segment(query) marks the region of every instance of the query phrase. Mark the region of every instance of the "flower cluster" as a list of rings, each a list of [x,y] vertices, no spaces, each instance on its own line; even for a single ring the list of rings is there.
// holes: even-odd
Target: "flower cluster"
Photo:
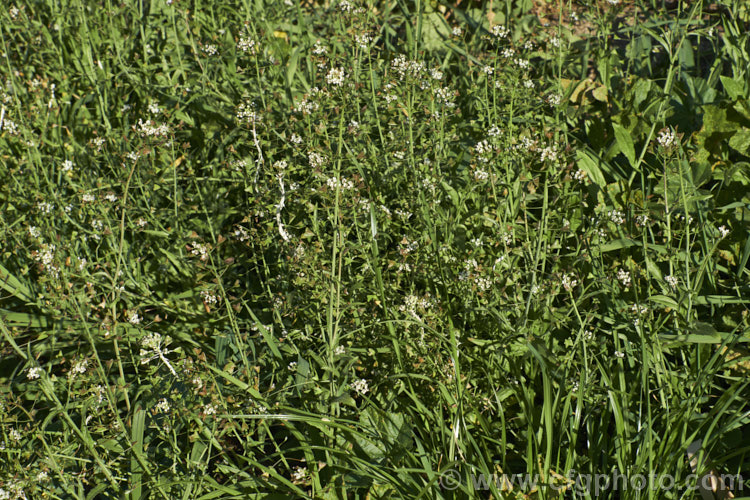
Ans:
[[[664,149],[670,149],[675,143],[676,136],[674,132],[666,128],[661,130],[660,129],[657,139],[658,144]]]
[[[140,118],[136,127],[135,128],[138,133],[144,138],[167,138],[171,133],[171,128],[166,124],[156,124],[150,120],[144,121]]]

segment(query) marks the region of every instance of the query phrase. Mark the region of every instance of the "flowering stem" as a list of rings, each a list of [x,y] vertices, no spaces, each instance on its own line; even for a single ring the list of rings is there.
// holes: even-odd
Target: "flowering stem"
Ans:
[[[163,363],[165,363],[168,368],[173,375],[173,376],[177,377],[177,373],[176,372],[168,360],[164,355],[160,347],[157,351],[160,359]]]

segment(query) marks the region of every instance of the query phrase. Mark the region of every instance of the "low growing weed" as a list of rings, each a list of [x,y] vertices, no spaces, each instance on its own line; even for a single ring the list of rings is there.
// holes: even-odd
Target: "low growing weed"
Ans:
[[[708,473],[745,474],[748,438],[748,315],[750,92],[747,84],[748,12],[735,2],[630,2],[615,0],[548,3],[303,2],[109,2],[19,0],[1,10],[0,107],[0,347],[0,498],[570,498],[693,498],[695,484]],[[648,488],[594,491],[570,473],[653,477]],[[479,475],[531,474],[536,484],[476,483]],[[687,448],[698,441],[703,446],[692,464]],[[666,474],[674,480],[670,488],[655,487]]]

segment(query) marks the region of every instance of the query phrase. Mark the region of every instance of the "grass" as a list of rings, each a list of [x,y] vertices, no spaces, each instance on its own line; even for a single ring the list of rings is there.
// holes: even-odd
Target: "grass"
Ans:
[[[694,498],[704,476],[750,475],[749,322],[750,111],[748,9],[741,1],[665,2],[654,0],[464,3],[397,2],[149,1],[17,0],[0,11],[0,498],[183,498]],[[585,477],[644,476],[648,488],[598,488]],[[534,484],[493,482],[492,476],[531,474]],[[730,485],[736,498],[746,495],[738,483]]]

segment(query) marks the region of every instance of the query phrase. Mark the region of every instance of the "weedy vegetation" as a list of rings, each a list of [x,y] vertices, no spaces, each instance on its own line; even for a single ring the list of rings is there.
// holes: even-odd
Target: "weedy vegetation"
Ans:
[[[741,0],[424,1],[344,0],[324,3],[274,0],[11,0],[0,12],[0,499],[436,498],[696,498],[695,484],[704,473],[750,474],[749,324],[750,280],[750,8]],[[570,470],[583,474],[672,475],[675,487],[593,491],[571,481]],[[494,481],[477,490],[476,475],[535,473],[540,482],[525,489]],[[686,450],[698,440],[702,445],[694,474]]]

